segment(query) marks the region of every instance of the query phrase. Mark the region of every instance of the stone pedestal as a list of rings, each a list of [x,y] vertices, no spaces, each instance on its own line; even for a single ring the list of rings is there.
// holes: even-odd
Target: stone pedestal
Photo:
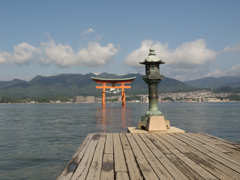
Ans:
[[[167,131],[167,128],[164,116],[150,116],[147,124],[146,129],[148,131]]]
[[[138,129],[146,130],[147,122],[148,121],[138,121]]]
[[[169,120],[165,120],[167,129],[170,129],[170,121]]]
[[[163,116],[149,116],[147,121],[139,121],[138,124],[138,128],[139,130],[156,131],[165,131],[170,128],[170,121],[166,120],[165,122],[165,117]]]
[[[167,128],[167,131],[149,131],[138,129],[135,127],[128,127],[127,130],[128,133],[185,133],[185,131],[175,127],[171,126],[168,130]]]

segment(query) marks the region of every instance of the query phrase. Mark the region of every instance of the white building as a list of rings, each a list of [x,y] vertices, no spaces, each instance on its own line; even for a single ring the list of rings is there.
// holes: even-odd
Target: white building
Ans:
[[[88,103],[95,103],[95,97],[93,96],[86,96],[85,102]]]
[[[82,96],[74,96],[73,98],[73,102],[79,103],[83,103],[84,101],[84,97]]]

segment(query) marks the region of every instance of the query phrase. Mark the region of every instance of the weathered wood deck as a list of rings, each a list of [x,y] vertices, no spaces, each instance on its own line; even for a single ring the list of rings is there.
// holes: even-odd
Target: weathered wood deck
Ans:
[[[125,180],[129,179],[133,180],[142,179],[164,179],[169,180],[174,179],[178,180],[185,179],[222,179],[226,180],[235,179],[240,180],[240,145],[215,137],[201,133],[187,133],[165,134],[150,133],[146,134],[117,133],[113,134],[89,134],[85,139],[65,168],[57,179],[69,179],[106,180],[121,179]]]

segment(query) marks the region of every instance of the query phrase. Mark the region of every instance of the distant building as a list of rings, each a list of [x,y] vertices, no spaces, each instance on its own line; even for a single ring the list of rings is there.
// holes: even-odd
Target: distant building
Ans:
[[[215,98],[208,98],[208,102],[220,102],[222,100]]]
[[[148,96],[142,96],[141,99],[142,102],[147,103],[149,102],[149,100]]]
[[[83,103],[84,101],[84,97],[82,96],[74,96],[73,98],[73,102],[79,103]]]
[[[221,100],[216,98],[203,98],[203,102],[221,102]]]
[[[207,98],[203,98],[203,102],[208,102],[208,99]]]
[[[102,102],[102,97],[95,97],[95,102],[100,103]]]
[[[60,100],[56,100],[55,103],[61,103],[61,101]]]
[[[86,96],[85,102],[88,103],[95,103],[95,97],[93,96]]]

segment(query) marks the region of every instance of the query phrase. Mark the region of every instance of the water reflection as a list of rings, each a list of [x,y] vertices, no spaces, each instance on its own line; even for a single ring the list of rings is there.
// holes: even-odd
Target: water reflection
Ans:
[[[125,133],[127,127],[131,126],[132,122],[132,114],[131,107],[121,107],[108,106],[104,107],[95,107],[96,109],[96,119],[97,129],[101,130],[101,132],[116,132],[116,128],[118,131],[118,132]]]
[[[121,117],[122,123],[121,122],[122,128],[126,128],[126,111],[125,107],[122,107],[122,113]]]
[[[100,132],[113,133],[126,132],[126,127],[136,127],[138,122],[148,109],[148,103],[127,103],[125,108],[115,103],[107,103],[104,109],[100,103],[91,104],[83,103],[77,104],[0,104],[0,179],[29,179],[29,177],[36,180],[55,179],[75,152],[88,133],[95,133]],[[240,143],[240,123],[239,119],[240,115],[240,103],[228,102],[224,103],[163,103],[159,104],[160,109],[173,126],[183,129],[187,132],[204,132],[233,142]]]

